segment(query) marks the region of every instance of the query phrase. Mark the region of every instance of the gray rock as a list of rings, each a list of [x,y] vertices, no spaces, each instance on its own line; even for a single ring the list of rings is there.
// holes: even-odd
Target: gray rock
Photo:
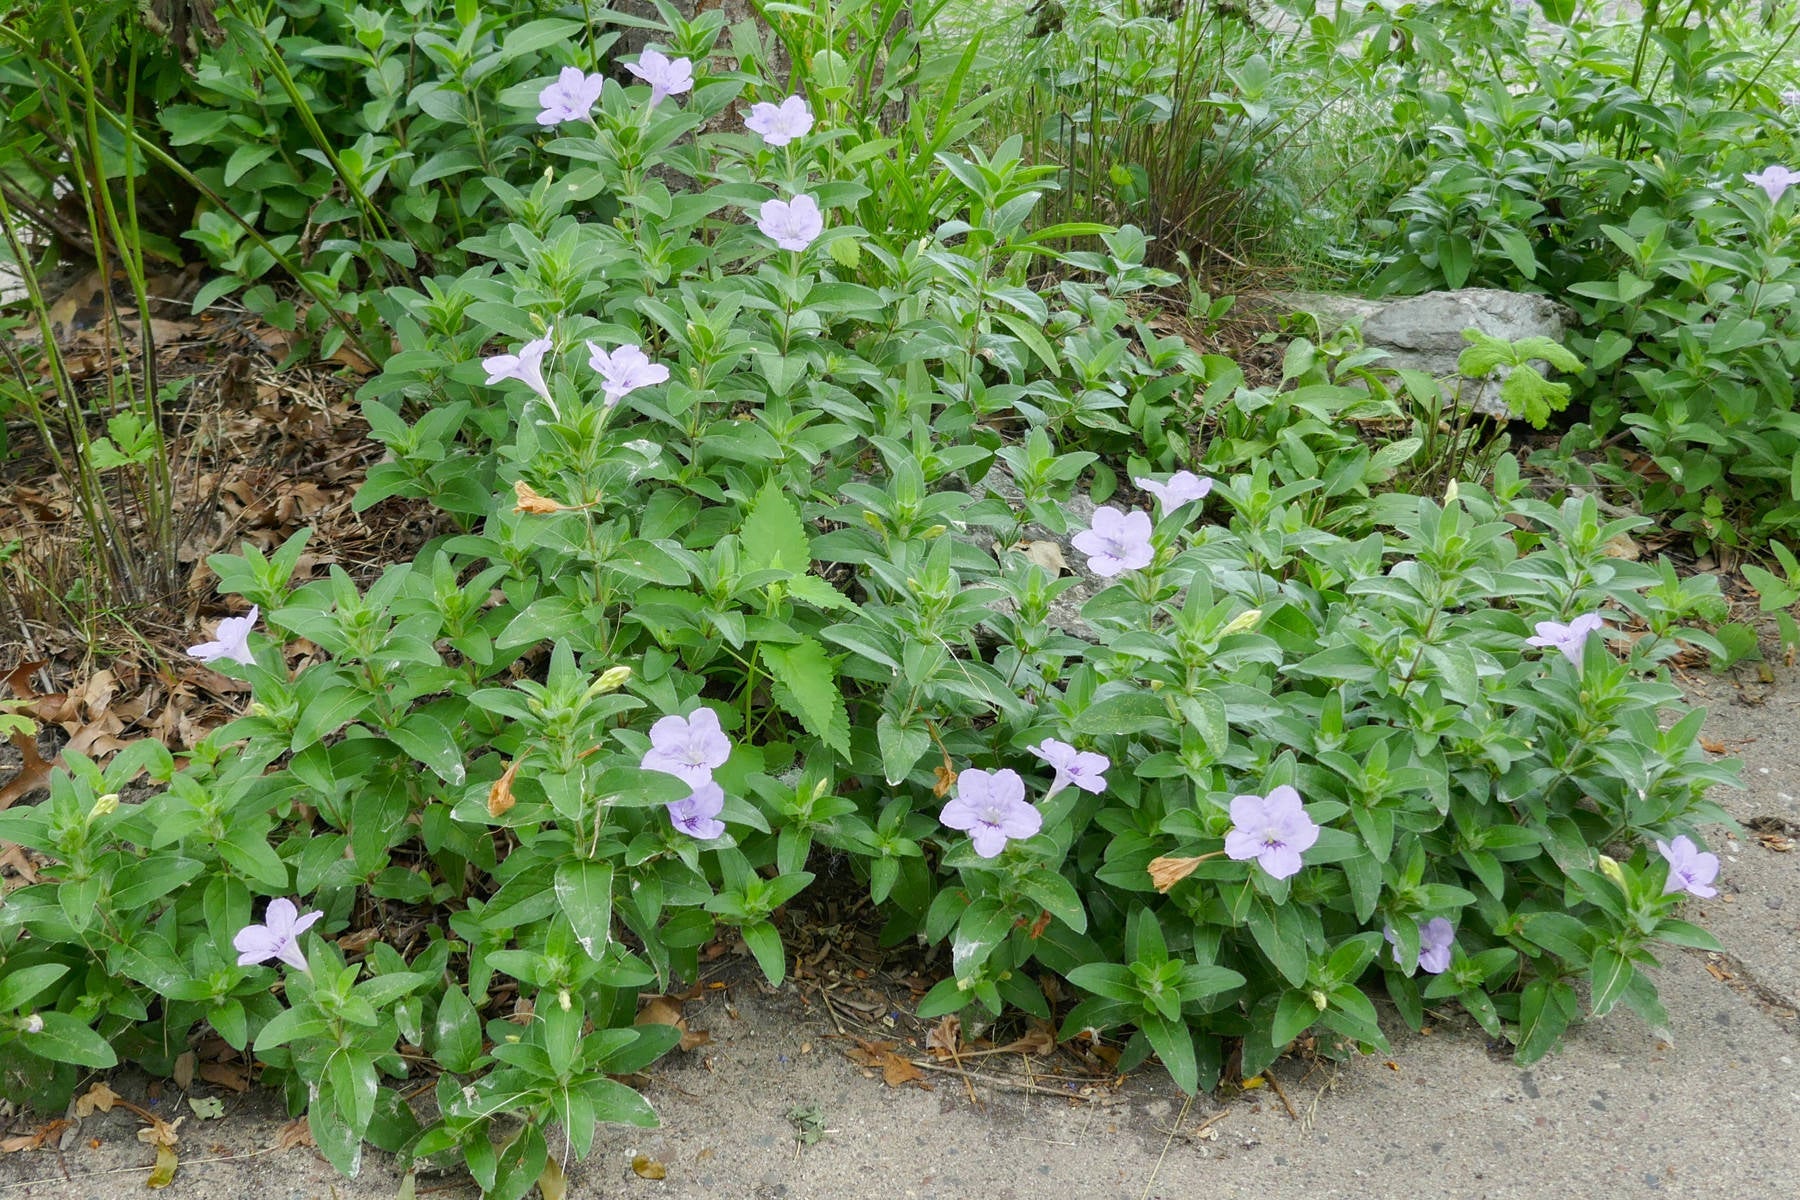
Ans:
[[[1311,313],[1318,318],[1323,331],[1330,332],[1347,325],[1358,325],[1366,345],[1388,352],[1384,365],[1426,371],[1445,383],[1446,400],[1454,403],[1460,390],[1462,403],[1487,416],[1509,416],[1498,392],[1504,369],[1488,380],[1457,386],[1456,361],[1468,344],[1461,333],[1470,326],[1494,337],[1514,341],[1532,336],[1545,336],[1561,342],[1574,314],[1549,297],[1492,289],[1470,288],[1381,301],[1327,293],[1278,293],[1270,298],[1284,309]],[[1538,362],[1538,369],[1548,373],[1546,365]]]

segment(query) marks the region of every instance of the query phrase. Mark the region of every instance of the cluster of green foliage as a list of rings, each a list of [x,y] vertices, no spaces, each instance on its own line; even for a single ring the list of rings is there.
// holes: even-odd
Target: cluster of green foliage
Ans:
[[[182,763],[148,742],[99,767],[73,754],[47,802],[0,813],[0,835],[55,860],[0,908],[0,1065],[8,1093],[55,1105],[84,1068],[128,1059],[166,1071],[203,1022],[262,1062],[334,1164],[355,1171],[365,1141],[415,1157],[456,1155],[488,1195],[517,1198],[551,1167],[555,1138],[585,1155],[598,1121],[653,1122],[644,1100],[615,1081],[671,1049],[672,1031],[632,1025],[639,995],[694,976],[701,947],[735,929],[772,982],[786,972],[777,912],[808,886],[825,849],[887,913],[886,938],[949,941],[953,968],[920,1011],[1018,1010],[1122,1039],[1128,1067],[1155,1053],[1186,1089],[1211,1086],[1232,1043],[1252,1073],[1313,1026],[1335,1046],[1384,1046],[1371,997],[1385,990],[1409,1023],[1451,999],[1531,1062],[1580,1016],[1623,1004],[1663,1022],[1648,966],[1659,944],[1713,945],[1678,916],[1654,842],[1723,818],[1704,792],[1722,781],[1662,664],[1685,645],[1717,646],[1683,624],[1719,604],[1714,584],[1606,554],[1632,522],[1534,499],[1505,455],[1481,483],[1440,469],[1434,421],[1387,445],[1365,442],[1359,423],[1406,426],[1397,381],[1346,342],[1295,342],[1278,383],[1252,387],[1235,364],[1152,330],[1141,301],[1170,283],[1137,228],[1033,223],[1048,182],[1013,138],[987,153],[941,141],[956,123],[863,124],[840,108],[884,55],[838,8],[777,14],[816,127],[779,150],[762,144],[731,111],[789,90],[744,68],[771,58],[755,24],[729,31],[737,70],[711,68],[723,18],[670,19],[661,44],[694,60],[693,90],[650,106],[646,89],[606,85],[591,118],[527,136],[536,89],[603,48],[571,27],[501,125],[532,147],[525,188],[483,176],[507,214],[459,241],[460,264],[367,295],[400,347],[361,392],[371,430],[390,452],[358,498],[408,497],[441,510],[453,528],[361,589],[344,573],[297,583],[302,542],[210,560],[221,590],[259,606],[247,710]],[[1128,480],[1183,467],[1218,480],[1211,496],[1154,522],[1148,562],[1090,589],[1012,548],[1079,532],[1077,493],[1137,508]],[[938,769],[1015,771],[1030,782],[1042,828],[989,858],[939,820]],[[654,722],[703,710],[719,720],[731,749],[714,767],[724,832],[701,841],[670,820],[691,785],[643,766]],[[1295,788],[1319,837],[1290,877],[1222,855],[1232,797]],[[230,948],[269,897],[295,896],[324,919],[302,939],[306,968],[241,965]],[[584,359],[585,346],[638,346],[670,375],[609,403]],[[1533,623],[1596,613],[1635,632],[1567,657],[1527,644]],[[816,197],[825,227],[803,250],[776,250],[754,220],[765,202]],[[1051,737],[1107,758],[1104,788],[1052,790],[1033,748]],[[424,1127],[397,1084],[416,1070],[417,1046],[441,1075]],[[482,362],[544,340],[542,391]],[[1442,972],[1417,972],[1422,926],[1455,927]],[[930,165],[894,222],[883,207],[896,164]],[[423,923],[424,945],[388,945],[386,917]],[[1046,970],[1067,978],[1074,1005],[1060,1009],[1038,982]],[[502,982],[532,1005],[529,1022],[495,1003]],[[295,669],[285,648],[300,638],[319,650]],[[1158,880],[1157,860],[1186,861],[1185,877]],[[369,928],[350,953],[328,938]],[[1488,366],[1517,349],[1477,345]]]

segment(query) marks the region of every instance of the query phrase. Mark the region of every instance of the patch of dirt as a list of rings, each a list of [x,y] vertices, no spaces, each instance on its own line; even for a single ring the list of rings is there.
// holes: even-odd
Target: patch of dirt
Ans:
[[[152,319],[159,386],[178,389],[163,406],[163,435],[169,448],[173,505],[166,522],[159,522],[144,505],[146,471],[122,466],[106,475],[114,515],[97,538],[58,463],[68,462],[66,431],[51,424],[51,446],[21,411],[7,414],[8,453],[0,464],[0,672],[12,673],[13,691],[58,744],[100,759],[139,737],[158,737],[179,754],[235,710],[245,689],[186,655],[239,605],[218,596],[206,557],[248,544],[269,553],[303,528],[312,532],[293,579],[303,583],[337,565],[364,583],[388,564],[408,559],[435,530],[436,514],[428,506],[390,499],[360,514],[350,508],[355,492],[385,448],[370,440],[353,393],[373,368],[351,349],[340,350],[331,361],[287,364],[295,339],[247,314],[219,309],[191,317],[187,303],[197,276],[186,273],[161,281]],[[89,436],[104,435],[109,379],[141,374],[136,316],[114,285],[124,339],[107,314],[98,281],[92,274],[75,278],[51,305],[57,344],[73,382],[96,412]],[[3,347],[9,369],[49,395],[46,359],[35,323],[26,322]],[[106,602],[99,586],[103,560],[136,563],[137,596]],[[159,526],[169,531],[167,557],[146,553]]]

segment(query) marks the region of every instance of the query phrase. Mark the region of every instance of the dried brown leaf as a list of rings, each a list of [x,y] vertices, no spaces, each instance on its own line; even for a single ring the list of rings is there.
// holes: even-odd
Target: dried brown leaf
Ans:
[[[239,1063],[214,1061],[201,1064],[198,1069],[199,1077],[207,1083],[238,1093],[248,1092],[251,1085],[246,1071]]]
[[[900,1087],[907,1083],[922,1083],[924,1076],[922,1071],[910,1061],[892,1052],[888,1052],[882,1062],[882,1072],[885,1083],[890,1087]]]
[[[1024,555],[1027,559],[1043,568],[1055,579],[1068,568],[1060,543],[1048,540],[1020,541],[1011,548]]]
[[[961,1051],[961,1019],[956,1013],[944,1015],[928,1032],[925,1043],[927,1052],[938,1058],[954,1057]]]
[[[307,1118],[301,1117],[286,1123],[277,1131],[274,1148],[283,1151],[295,1148],[315,1146]]]
[[[640,1154],[633,1157],[631,1165],[633,1171],[638,1177],[651,1180],[665,1180],[667,1176],[666,1164],[645,1155]]]
[[[522,480],[514,483],[516,502],[513,512],[546,515],[563,511],[567,506],[538,493]]]

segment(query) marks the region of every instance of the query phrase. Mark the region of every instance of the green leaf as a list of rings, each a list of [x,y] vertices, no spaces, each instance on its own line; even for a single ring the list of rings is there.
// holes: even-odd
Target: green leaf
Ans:
[[[1590,1008],[1593,1016],[1598,1018],[1609,1012],[1620,999],[1635,973],[1632,964],[1622,955],[1607,947],[1601,947],[1594,952],[1589,972],[1591,985]]]
[[[780,569],[795,574],[806,574],[811,565],[810,544],[798,511],[776,480],[771,478],[756,495],[739,534],[745,569]]]
[[[8,1012],[21,1008],[70,971],[66,964],[48,963],[14,969],[0,979],[0,1011]]]
[[[481,1031],[478,1015],[460,987],[452,984],[445,991],[440,1001],[434,1026],[434,1058],[446,1070],[458,1073],[472,1072],[481,1051]]]
[[[1185,1022],[1170,1020],[1158,1014],[1145,1014],[1138,1019],[1139,1028],[1144,1033],[1176,1084],[1186,1093],[1193,1094],[1198,1088],[1198,1067],[1194,1051],[1193,1038]]]
[[[1087,914],[1077,890],[1065,877],[1053,870],[1038,869],[1018,881],[1020,890],[1056,918],[1077,932],[1085,932],[1087,928]]]
[[[117,1056],[105,1038],[83,1021],[71,1014],[54,1011],[44,1011],[36,1015],[44,1027],[37,1032],[21,1032],[18,1036],[20,1045],[35,1055],[49,1060],[94,1068],[108,1068],[118,1065]]]
[[[771,923],[764,921],[754,924],[742,926],[740,930],[746,945],[753,954],[771,986],[779,986],[785,977],[785,955],[779,934]]]
[[[793,645],[760,644],[761,656],[770,673],[774,698],[782,708],[797,718],[807,731],[846,758],[849,754],[849,723],[844,700],[837,686],[835,672],[822,646],[812,637],[804,637]]]
[[[597,960],[603,957],[611,940],[614,868],[610,863],[581,860],[566,860],[556,870],[554,888],[558,901],[578,940],[589,957]]]
[[[884,780],[891,786],[897,786],[903,782],[921,758],[931,749],[931,739],[927,730],[917,727],[903,727],[887,712],[878,717],[876,734],[882,760]]]
[[[1322,1013],[1307,990],[1288,990],[1281,995],[1270,1031],[1271,1043],[1278,1048],[1284,1048],[1319,1020]]]

